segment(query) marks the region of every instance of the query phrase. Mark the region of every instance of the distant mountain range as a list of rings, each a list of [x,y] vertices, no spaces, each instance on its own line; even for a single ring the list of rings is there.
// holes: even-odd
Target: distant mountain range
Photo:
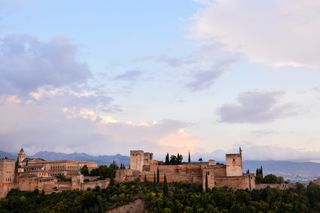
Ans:
[[[243,163],[243,171],[251,170],[249,171],[255,174],[256,168],[263,167],[264,174],[270,174],[270,173],[283,176],[286,180],[287,179],[294,181],[298,181],[307,182],[316,178],[320,177],[320,163],[308,162],[281,161],[273,160],[258,161],[256,160],[244,160]],[[72,153],[70,154],[44,151],[35,153],[33,157],[37,157],[42,158],[48,160],[74,160],[93,161],[100,165],[103,164],[109,164],[114,161],[118,164],[122,163],[127,166],[128,166],[130,162],[130,157],[118,154],[116,155],[105,155],[95,156],[84,153]],[[11,159],[17,159],[17,153],[11,153],[0,151],[0,158],[7,157]]]
[[[285,161],[269,160],[263,161],[249,160],[245,160],[247,161],[243,161],[243,171],[250,170],[250,172],[255,173],[256,169],[257,168],[261,166],[263,167],[264,174],[270,174],[270,173],[282,176],[286,179],[293,180],[291,181],[307,182],[315,179],[320,177],[320,163],[308,162],[301,162]]]
[[[1,151],[0,152],[0,158],[5,158],[6,157],[10,159],[16,159],[17,158],[17,154],[16,153],[12,153]]]

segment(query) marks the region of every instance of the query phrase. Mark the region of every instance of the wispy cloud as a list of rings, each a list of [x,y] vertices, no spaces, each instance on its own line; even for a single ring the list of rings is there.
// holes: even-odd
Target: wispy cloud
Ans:
[[[220,117],[220,122],[233,123],[259,123],[270,122],[280,118],[288,116],[293,114],[293,106],[290,104],[279,104],[279,99],[283,94],[283,92],[269,92],[254,91],[241,94],[238,98],[238,103],[234,104],[225,104],[220,107],[217,112]]]
[[[235,60],[234,59],[230,60],[222,61],[212,66],[211,70],[206,71],[202,71],[195,74],[192,81],[186,84],[187,89],[188,88],[193,92],[206,89],[211,87],[215,82],[227,69]]]
[[[135,81],[144,74],[143,73],[143,72],[139,70],[129,70],[125,72],[114,77],[114,80],[123,81]]]

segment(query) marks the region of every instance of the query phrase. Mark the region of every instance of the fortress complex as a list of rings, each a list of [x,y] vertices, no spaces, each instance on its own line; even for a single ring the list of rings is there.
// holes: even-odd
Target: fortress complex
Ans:
[[[56,191],[71,190],[84,190],[98,186],[105,189],[109,183],[109,180],[100,180],[85,182],[84,177],[80,172],[81,168],[86,165],[89,171],[98,167],[95,162],[84,161],[66,160],[47,161],[41,158],[31,158],[27,157],[23,149],[21,149],[16,160],[9,159],[5,158],[0,160],[0,198],[5,197],[11,189],[18,189],[24,191],[33,191],[37,189],[48,193]],[[66,180],[59,180],[58,176],[65,177]]]
[[[201,162],[183,163],[179,165],[167,165],[160,161],[153,160],[153,154],[139,150],[130,151],[130,169],[122,170],[118,170],[116,176],[116,181],[121,182],[138,180],[142,181],[145,179],[149,182],[153,182],[156,175],[159,173],[160,182],[164,182],[164,176],[166,176],[167,182],[175,182],[192,183],[202,185],[203,189],[206,190],[206,184],[209,189],[216,187],[221,187],[225,186],[236,189],[247,189],[251,190],[255,188],[255,178],[254,174],[243,173],[242,169],[242,151],[239,147],[239,153],[231,154],[226,154],[226,164],[217,164],[214,159],[207,162]]]
[[[23,149],[21,149],[18,155],[18,176],[22,176],[45,177],[53,177],[59,175],[63,175],[67,177],[75,176],[80,174],[80,170],[85,164],[88,168],[90,172],[93,169],[97,168],[97,164],[94,162],[85,161],[65,160],[47,161],[41,158],[28,158],[25,153]]]

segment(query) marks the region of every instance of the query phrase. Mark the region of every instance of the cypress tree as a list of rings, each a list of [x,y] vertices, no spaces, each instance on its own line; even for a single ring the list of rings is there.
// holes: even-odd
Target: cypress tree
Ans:
[[[164,176],[163,191],[163,193],[166,197],[168,194],[168,190],[169,192],[168,188],[167,179],[165,174]]]
[[[191,162],[190,150],[188,153],[188,163],[192,163]]]
[[[165,164],[168,165],[170,164],[169,152],[168,154],[167,152],[165,159]]]
[[[160,174],[158,166],[157,168],[157,183],[161,182],[160,181]]]
[[[206,173],[205,186],[205,191],[208,191],[208,175]]]
[[[144,179],[144,183],[147,183],[147,179],[145,174]]]
[[[154,186],[156,183],[156,173],[154,171]]]

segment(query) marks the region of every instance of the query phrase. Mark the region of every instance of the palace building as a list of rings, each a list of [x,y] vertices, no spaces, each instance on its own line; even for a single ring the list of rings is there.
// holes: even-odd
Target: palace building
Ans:
[[[98,167],[95,162],[86,161],[64,160],[48,161],[41,158],[31,158],[26,155],[23,149],[21,149],[16,160],[9,159],[5,158],[0,160],[0,198],[5,197],[11,189],[18,189],[24,191],[33,191],[36,189],[48,193],[67,190],[85,190],[89,188],[93,189],[97,186],[105,189],[108,185],[110,180],[104,180],[84,181],[84,177],[80,172],[81,168],[86,165],[89,171]],[[65,178],[65,181],[58,178],[59,176]]]
[[[226,164],[219,164],[214,160],[210,160],[207,162],[201,162],[183,163],[179,165],[166,165],[160,161],[153,160],[153,154],[139,150],[130,151],[130,169],[122,170],[118,170],[116,176],[116,181],[120,182],[133,181],[138,179],[142,182],[145,178],[148,182],[153,182],[156,174],[159,173],[159,181],[163,183],[165,175],[168,182],[173,182],[192,183],[202,185],[203,189],[217,187],[221,187],[225,186],[236,189],[247,189],[251,190],[255,188],[255,174],[243,173],[242,162],[242,151],[239,147],[239,153],[230,154],[226,154]]]

